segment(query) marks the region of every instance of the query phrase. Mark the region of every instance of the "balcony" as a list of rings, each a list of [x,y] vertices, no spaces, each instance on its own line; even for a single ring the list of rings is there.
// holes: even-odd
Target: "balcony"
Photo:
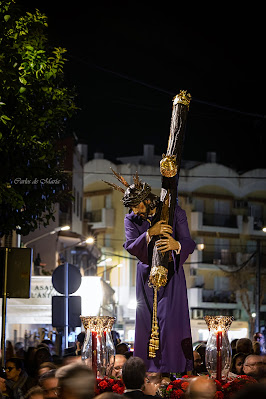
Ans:
[[[237,216],[235,215],[212,214],[208,213],[203,213],[203,225],[208,226],[225,227],[232,228],[236,228],[238,227],[237,222]]]
[[[112,228],[114,227],[114,209],[113,209],[101,208],[103,209],[94,210],[89,212],[85,212],[84,217],[84,221],[88,224],[90,224],[93,229],[97,229]]]
[[[215,268],[216,270],[217,265],[228,266],[232,267],[233,266],[238,267],[244,264],[248,267],[255,267],[256,263],[256,256],[252,253],[236,252],[229,249],[223,249],[215,251],[208,251],[204,249],[203,251],[195,250],[191,256],[191,261],[194,265],[194,268],[205,269],[211,269]],[[261,267],[266,267],[266,257],[262,255],[261,263]]]
[[[242,215],[232,215],[214,214],[199,212],[191,212],[191,230],[194,231],[217,232],[229,233],[233,233],[237,234],[241,233],[242,229]]]
[[[194,287],[196,288],[188,288],[188,299],[190,308],[218,308],[231,309],[240,308],[239,304],[237,300],[238,299],[235,292],[231,291],[213,290],[208,290],[201,288]]]
[[[203,289],[202,292],[202,301],[205,302],[224,303],[237,303],[236,299],[236,295],[235,292],[231,291],[224,291],[218,290],[220,291],[211,290],[207,290]]]
[[[248,253],[236,252],[230,252],[232,251],[225,249],[220,250],[222,251],[216,252],[210,252],[202,251],[202,262],[205,263],[217,264],[221,265],[230,266],[239,266],[245,263],[248,266],[254,266],[256,262],[255,256],[252,257],[252,254]]]
[[[247,216],[249,217],[246,217],[244,222],[243,225],[243,234],[256,236],[259,237],[264,237],[265,235],[265,231],[264,233],[262,229],[265,225],[265,223],[264,219],[260,218],[258,218],[251,216]]]

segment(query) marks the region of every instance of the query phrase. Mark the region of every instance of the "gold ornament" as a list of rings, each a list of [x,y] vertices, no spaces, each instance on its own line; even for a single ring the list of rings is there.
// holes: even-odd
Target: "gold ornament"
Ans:
[[[115,320],[115,317],[105,316],[80,316],[81,322],[82,320],[83,325],[86,330],[89,329],[90,331],[94,331],[100,334],[105,331],[111,331],[113,324]]]
[[[215,333],[219,332],[217,331],[227,332],[229,329],[231,325],[234,318],[233,316],[205,316],[204,318],[209,330]]]
[[[151,269],[149,279],[149,286],[151,287],[155,287],[158,289],[161,287],[166,285],[167,281],[167,277],[168,271],[165,267],[161,266],[153,266]]]
[[[149,357],[151,358],[155,358],[156,356],[156,352],[159,348],[159,335],[157,317],[157,294],[158,290],[155,286],[154,289],[154,295],[153,308],[152,327],[151,337],[149,343]]]
[[[173,100],[173,105],[180,103],[188,107],[189,109],[190,100],[191,102],[191,96],[189,92],[188,94],[186,90],[181,90],[180,93],[175,96]]]
[[[163,158],[160,162],[160,171],[163,176],[168,177],[174,177],[177,173],[177,164],[176,157],[175,155],[169,156],[165,156],[163,153]]]

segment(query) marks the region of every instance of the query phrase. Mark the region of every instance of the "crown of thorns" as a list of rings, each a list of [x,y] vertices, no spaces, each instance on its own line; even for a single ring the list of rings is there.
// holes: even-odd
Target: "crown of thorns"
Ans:
[[[123,193],[122,201],[125,207],[132,207],[137,206],[141,202],[147,198],[151,191],[151,187],[146,183],[141,181],[137,171],[133,177],[133,181],[134,183],[130,185],[124,178],[124,177],[116,172],[111,168],[112,172],[119,182],[123,184],[126,188],[121,187],[116,184],[105,181],[103,181],[114,189]]]

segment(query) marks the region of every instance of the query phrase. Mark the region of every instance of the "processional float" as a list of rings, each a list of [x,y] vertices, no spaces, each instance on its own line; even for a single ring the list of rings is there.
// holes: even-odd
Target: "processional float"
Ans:
[[[179,94],[173,98],[173,104],[169,138],[166,154],[164,154],[160,163],[160,170],[162,177],[162,183],[160,201],[151,225],[153,225],[160,220],[164,220],[168,225],[172,226],[174,217],[175,209],[177,202],[177,189],[181,160],[187,115],[191,99],[191,95],[182,89]],[[157,317],[157,294],[159,289],[167,284],[168,264],[172,260],[171,251],[163,253],[158,250],[155,243],[162,237],[153,235],[148,247],[148,252],[152,254],[149,261],[151,268],[149,279],[149,285],[154,291],[153,309],[151,334],[149,342],[149,357],[153,358],[156,357],[156,352],[159,348],[159,331]],[[119,174],[111,168],[112,172],[119,182],[123,184],[127,189],[131,185]],[[137,189],[141,190],[144,183],[140,181],[137,171],[134,177],[133,175],[134,184]],[[113,188],[125,194],[125,189],[116,184],[105,181],[104,182]],[[141,201],[141,198],[136,198],[136,202]]]

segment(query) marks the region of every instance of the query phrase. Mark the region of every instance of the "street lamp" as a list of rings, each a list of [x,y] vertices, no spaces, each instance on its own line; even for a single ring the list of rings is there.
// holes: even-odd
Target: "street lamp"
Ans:
[[[70,226],[66,225],[67,226],[62,226],[58,227],[51,231],[34,238],[35,239],[30,240],[22,245],[24,246],[25,247],[26,247],[30,244],[43,238],[47,236],[52,235],[60,231],[63,231],[70,230]]]
[[[89,237],[84,241],[88,244],[94,244],[95,240],[94,237],[90,236],[91,237]]]

